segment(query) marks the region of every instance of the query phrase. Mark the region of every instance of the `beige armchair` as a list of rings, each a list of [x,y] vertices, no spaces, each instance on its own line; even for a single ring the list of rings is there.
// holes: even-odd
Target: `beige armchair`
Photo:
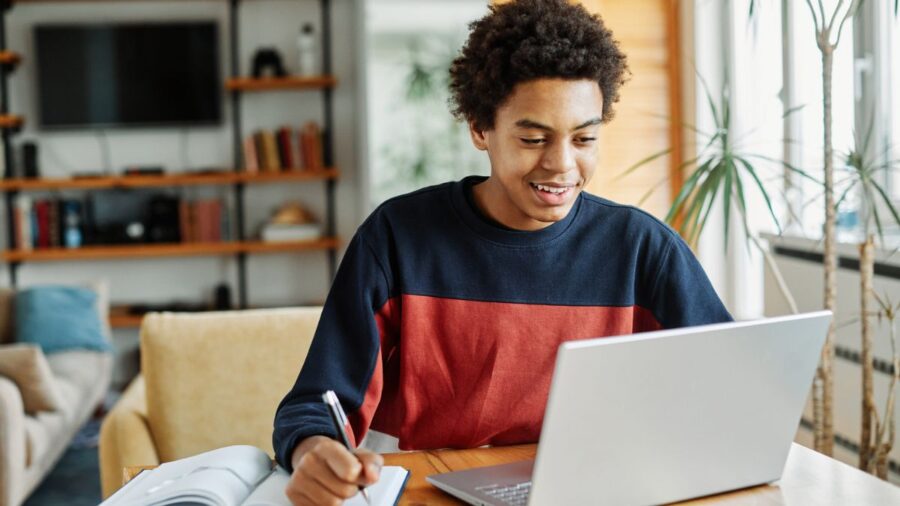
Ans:
[[[186,314],[158,313],[145,316],[141,329],[141,373],[126,390],[121,399],[106,417],[101,429],[99,451],[103,497],[108,497],[121,486],[123,467],[159,464],[227,445],[247,444],[259,447],[274,455],[271,439],[275,409],[282,398],[291,387],[305,358],[321,313],[321,308],[311,307]]]

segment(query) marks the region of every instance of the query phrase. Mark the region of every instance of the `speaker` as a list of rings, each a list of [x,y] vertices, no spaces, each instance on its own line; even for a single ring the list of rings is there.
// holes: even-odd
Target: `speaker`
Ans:
[[[150,199],[147,208],[147,220],[148,238],[149,242],[164,243],[178,243],[181,239],[180,233],[179,208],[179,198],[165,195],[157,195]]]
[[[23,177],[32,179],[40,177],[39,175],[38,158],[38,145],[34,142],[29,141],[22,144]]]

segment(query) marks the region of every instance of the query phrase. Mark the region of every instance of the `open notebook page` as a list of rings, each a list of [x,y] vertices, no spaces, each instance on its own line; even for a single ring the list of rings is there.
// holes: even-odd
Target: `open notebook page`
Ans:
[[[396,466],[387,466],[383,468],[378,482],[366,488],[373,506],[393,506],[396,502],[405,485],[409,473],[406,469]],[[284,493],[290,478],[289,474],[279,466],[269,477],[265,479],[245,501],[242,506],[283,506],[291,504]],[[344,506],[367,506],[366,502],[360,493],[344,502]]]

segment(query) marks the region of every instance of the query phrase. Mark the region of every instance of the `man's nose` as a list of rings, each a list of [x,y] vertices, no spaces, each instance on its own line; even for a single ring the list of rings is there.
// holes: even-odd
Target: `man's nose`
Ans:
[[[575,155],[576,155],[574,147],[567,142],[558,142],[553,144],[545,151],[542,163],[542,168],[550,171],[559,172],[567,172],[576,169]]]

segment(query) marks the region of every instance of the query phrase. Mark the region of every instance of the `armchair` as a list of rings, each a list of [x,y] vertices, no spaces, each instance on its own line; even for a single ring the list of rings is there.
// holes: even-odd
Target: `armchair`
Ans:
[[[100,437],[100,462],[103,497],[108,497],[121,486],[123,467],[159,464],[227,445],[246,444],[259,447],[274,455],[271,438],[275,408],[292,385],[307,354],[321,311],[319,307],[213,312],[189,314],[157,313],[146,315],[141,326],[141,373],[131,384],[103,422]]]

